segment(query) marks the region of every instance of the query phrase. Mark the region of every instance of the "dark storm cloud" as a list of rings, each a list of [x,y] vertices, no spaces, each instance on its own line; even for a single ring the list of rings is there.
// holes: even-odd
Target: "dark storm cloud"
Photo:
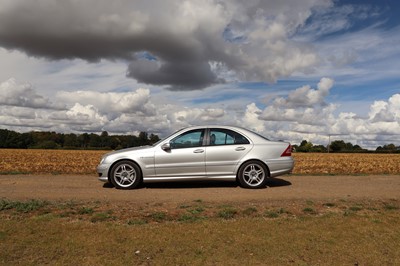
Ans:
[[[322,1],[318,0],[294,0],[250,2],[216,0],[196,1],[168,0],[164,1],[148,0],[116,0],[110,1],[88,0],[83,1],[67,0],[0,0],[0,46],[11,50],[16,49],[24,52],[30,56],[46,58],[51,60],[72,59],[79,58],[93,63],[102,59],[115,60],[125,60],[129,63],[128,76],[146,84],[164,85],[173,90],[185,90],[200,89],[222,81],[217,70],[212,68],[211,64],[218,63],[235,72],[243,80],[275,82],[278,77],[291,75],[295,71],[308,71],[318,60],[312,49],[306,45],[299,45],[288,39],[288,34],[296,30],[310,15],[310,9]],[[156,61],[137,61],[136,53],[149,52]],[[226,33],[228,29],[233,34],[230,38]],[[291,8],[295,2],[295,11]]]
[[[121,59],[133,62],[129,65],[128,76],[146,84],[167,85],[172,89],[200,89],[218,82],[216,75],[212,71],[208,62],[218,58],[227,57],[223,53],[209,48],[217,46],[204,42],[213,40],[208,38],[209,30],[200,28],[202,18],[197,18],[195,14],[189,14],[187,18],[178,18],[179,13],[192,10],[190,6],[178,11],[183,4],[179,1],[171,1],[167,3],[156,1],[126,1],[122,0],[110,2],[106,1],[90,1],[78,2],[69,0],[57,1],[44,0],[28,1],[20,1],[3,1],[0,11],[0,46],[10,49],[20,50],[31,56],[42,57],[53,60],[81,58],[88,61],[95,62],[104,59]],[[155,55],[161,66],[156,68],[153,61],[144,62],[135,60],[135,53],[144,51]],[[212,26],[214,21],[208,21]]]
[[[17,1],[13,3],[0,8],[0,45],[9,49],[20,49],[29,55],[43,57],[56,60],[79,58],[91,61],[96,61],[102,59],[132,58],[135,52],[148,50],[152,52],[156,51],[162,55],[166,55],[184,57],[196,52],[193,48],[184,43],[181,35],[173,36],[169,33],[161,30],[166,27],[158,24],[157,20],[148,16],[149,10],[135,11],[134,6],[127,1],[115,1],[119,4],[104,4],[108,2],[93,1],[89,0],[79,3],[71,0],[55,1],[46,0],[38,1]],[[125,2],[125,8],[121,5]],[[128,11],[130,6],[132,12]],[[164,19],[159,18],[160,22]]]
[[[152,61],[143,59],[134,61],[129,65],[128,69],[127,76],[131,77],[142,83],[160,85],[169,84],[168,90],[187,90],[200,89],[210,85],[219,81],[216,75],[211,71],[210,66],[207,62],[170,62],[162,63],[152,60]]]

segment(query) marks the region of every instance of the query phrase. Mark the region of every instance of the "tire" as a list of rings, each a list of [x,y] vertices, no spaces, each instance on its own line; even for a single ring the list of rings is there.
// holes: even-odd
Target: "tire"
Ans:
[[[110,182],[118,189],[133,189],[138,187],[141,182],[142,178],[141,172],[139,167],[134,163],[130,161],[125,160],[117,163],[113,166],[110,172]]]
[[[268,173],[267,169],[263,163],[256,161],[248,161],[241,166],[238,173],[238,180],[240,184],[243,188],[250,188],[252,189],[265,188],[268,177]]]

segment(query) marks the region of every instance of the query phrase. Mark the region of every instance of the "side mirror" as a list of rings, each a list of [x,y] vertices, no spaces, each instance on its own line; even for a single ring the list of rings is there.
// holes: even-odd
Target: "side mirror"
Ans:
[[[166,143],[162,145],[161,148],[163,150],[167,152],[171,150],[171,146],[170,143]]]

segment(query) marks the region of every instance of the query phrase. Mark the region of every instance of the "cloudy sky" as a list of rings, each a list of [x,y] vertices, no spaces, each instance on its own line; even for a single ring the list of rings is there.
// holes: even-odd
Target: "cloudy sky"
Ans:
[[[225,124],[242,126],[259,132],[273,139],[280,139],[298,143],[303,139],[326,145],[331,134],[331,140],[340,139],[369,148],[391,143],[400,145],[400,4],[397,0],[366,1],[356,0],[251,0],[247,1],[221,0],[190,1],[176,0],[103,0],[0,0],[0,128],[24,132],[35,130],[82,133],[107,131],[111,134],[128,134],[145,131],[163,136],[185,126],[204,124]]]

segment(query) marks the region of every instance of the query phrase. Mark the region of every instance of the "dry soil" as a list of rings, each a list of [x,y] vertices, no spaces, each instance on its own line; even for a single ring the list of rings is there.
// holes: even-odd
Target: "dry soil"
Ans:
[[[284,176],[278,179],[272,179],[266,188],[254,190],[241,188],[234,183],[225,182],[158,183],[146,184],[136,190],[118,190],[98,181],[96,176],[88,175],[0,175],[0,198],[20,200],[35,199],[52,200],[56,201],[60,200],[105,201],[115,204],[131,202],[137,205],[144,205],[161,203],[172,204],[200,200],[216,204],[231,203],[266,202],[271,201],[347,199],[352,200],[377,200],[400,199],[400,176],[396,175],[341,176]]]

